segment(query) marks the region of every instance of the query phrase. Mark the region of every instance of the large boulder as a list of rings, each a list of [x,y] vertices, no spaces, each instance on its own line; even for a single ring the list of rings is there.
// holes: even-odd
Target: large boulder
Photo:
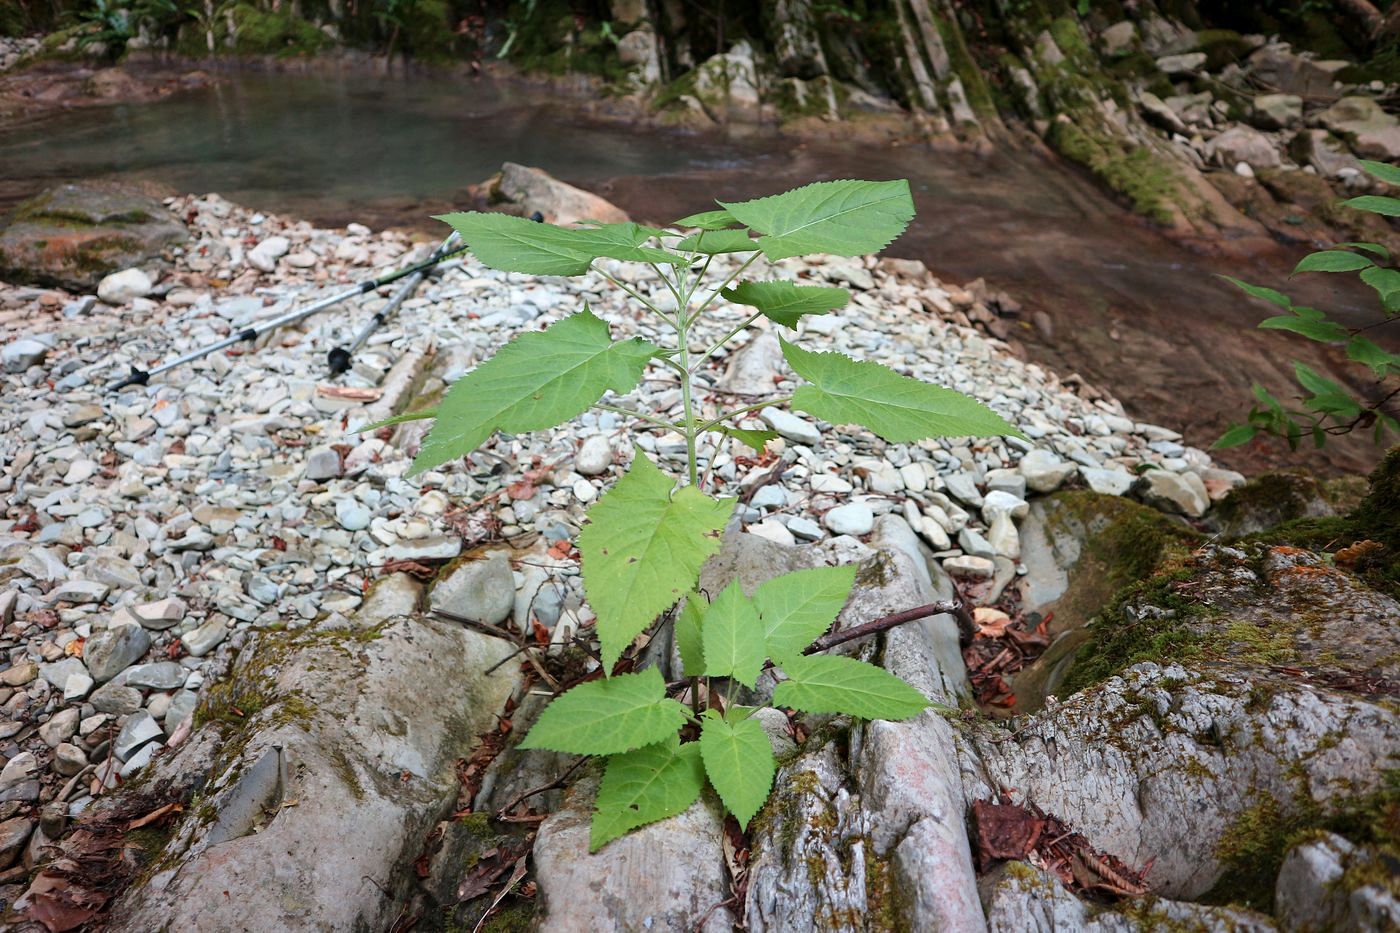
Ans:
[[[558,180],[541,169],[508,162],[502,165],[501,172],[475,187],[490,209],[531,218],[537,211],[545,222],[555,224],[574,224],[584,221],[607,223],[626,222],[629,218],[625,212],[601,197]]]
[[[148,265],[159,260],[164,250],[189,238],[188,229],[155,198],[130,189],[83,184],[54,187],[19,205],[0,234],[0,280],[80,290],[92,290],[105,276],[119,270]]]
[[[246,645],[229,680],[206,694],[194,722],[202,724],[178,754],[157,760],[151,786],[199,787],[200,804],[180,823],[152,870],[113,908],[111,930],[185,930],[384,929],[392,925],[429,831],[451,811],[460,788],[455,763],[470,752],[478,734],[491,729],[518,681],[515,671],[500,664],[513,650],[508,643],[450,623],[410,614],[363,627],[370,619],[287,634],[270,633]],[[405,593],[398,609],[410,608],[417,595]]]

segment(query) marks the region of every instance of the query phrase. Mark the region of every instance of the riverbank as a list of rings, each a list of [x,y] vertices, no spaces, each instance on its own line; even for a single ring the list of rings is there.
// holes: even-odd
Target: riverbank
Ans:
[[[585,857],[589,773],[570,795],[538,794],[521,824],[490,819],[519,795],[554,779],[567,760],[510,753],[497,714],[521,731],[540,706],[533,664],[508,663],[519,639],[547,666],[590,620],[571,548],[587,508],[623,471],[633,448],[615,415],[590,413],[557,430],[494,439],[466,461],[406,481],[422,422],[363,437],[353,429],[428,399],[511,338],[590,305],[618,337],[654,331],[601,276],[535,280],[465,264],[426,284],[368,344],[343,381],[325,375],[325,351],[347,341],[384,299],[380,293],[112,395],[102,383],[210,342],[405,261],[430,243],[396,231],[321,228],[210,196],[173,198],[167,205],[190,241],[147,281],[128,274],[93,296],[0,285],[5,371],[0,377],[0,599],[10,664],[0,675],[6,695],[4,898],[12,903],[73,818],[92,818],[119,847],[89,849],[78,831],[62,843],[97,863],[121,853],[98,897],[87,874],[49,865],[22,908],[65,903],[85,920],[114,900],[115,929],[148,930],[156,916],[248,929],[368,925],[428,911],[427,929],[455,922],[467,865],[508,865],[533,843],[534,886],[504,903],[547,924],[586,914],[597,929],[679,910],[691,924],[728,890],[717,819],[707,807]],[[907,261],[784,260],[777,273],[852,289],[850,308],[803,324],[800,342],[877,361],[978,396],[1031,439],[949,439],[902,446],[796,416],[765,418],[784,435],[763,459],[725,443],[701,449],[714,491],[748,496],[731,535],[741,576],[817,560],[867,563],[863,587],[838,626],[955,594],[1026,617],[1026,645],[1071,625],[1065,585],[1098,587],[1152,570],[1149,551],[1214,527],[1214,505],[1242,480],[1165,428],[1135,421],[1113,397],[1018,358],[1007,344],[959,321],[989,315],[987,302]],[[1004,884],[979,906],[963,817],[972,802],[1039,778],[1033,799],[1073,819],[1168,898],[1154,907],[1224,924],[1241,910],[1190,904],[1228,860],[1202,861],[1200,835],[1179,833],[1184,811],[1164,803],[1129,819],[1105,813],[1094,780],[1060,775],[1099,760],[1122,799],[1174,800],[1211,770],[1210,836],[1225,835],[1253,803],[1227,788],[1291,787],[1298,760],[1327,788],[1344,762],[1351,794],[1369,789],[1400,728],[1380,703],[1289,683],[1261,695],[1236,673],[1205,681],[1160,658],[1010,733],[982,723],[957,732],[939,714],[816,740],[786,765],[780,798],[754,833],[749,924],[838,901],[920,905],[913,921],[957,909],[963,929],[1070,893]],[[972,690],[950,616],[890,639],[883,662],[942,703],[964,703]],[[764,321],[697,377],[706,414],[730,393],[791,386]],[[1205,734],[1150,698],[1174,695],[1221,710],[1239,744],[1217,761]],[[597,890],[597,879],[666,844],[685,880],[649,870],[622,901]],[[629,406],[672,417],[679,392],[659,373]],[[1128,709],[1140,759],[1092,738]],[[642,450],[671,467],[685,455],[675,436],[638,434]],[[1147,537],[1099,539],[1086,500]],[[742,313],[721,305],[698,326],[702,342],[724,334]],[[1289,725],[1283,744],[1249,737],[1254,715]],[[1033,742],[1055,729],[1075,750],[1048,763]],[[430,606],[483,622],[492,636],[418,612]],[[833,841],[871,847],[869,862],[825,855]],[[1314,581],[1322,572],[1289,575],[1297,550],[1268,579]],[[812,858],[842,881],[813,889]],[[1080,502],[1070,518],[1053,517],[1061,502]],[[875,866],[873,888],[850,865]],[[1129,844],[1150,834],[1162,853]]]

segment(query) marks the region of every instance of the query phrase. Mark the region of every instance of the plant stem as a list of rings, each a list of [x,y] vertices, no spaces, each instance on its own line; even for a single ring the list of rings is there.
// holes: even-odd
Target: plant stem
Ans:
[[[652,270],[665,284],[672,295],[676,303],[678,308],[683,306],[681,295],[672,279],[663,272],[658,264],[654,262],[649,262],[648,265]]]
[[[688,344],[688,330],[692,319],[687,315],[691,292],[688,288],[684,295],[678,297],[675,325],[678,335],[678,364],[683,373],[681,380],[689,481],[692,486],[699,486],[696,442],[697,432],[694,414]]]
[[[671,319],[653,303],[631,288],[604,270],[595,266],[595,270],[612,284],[625,292],[668,323],[672,323]]]
[[[636,411],[602,403],[596,403],[590,407],[645,421],[659,427],[677,431],[681,431],[683,427],[672,422]]]
[[[750,266],[762,253],[755,252],[721,282],[710,295],[696,310],[690,317],[691,323],[716,300],[726,286]]]
[[[792,396],[779,396],[731,411],[723,413],[713,419],[698,426],[697,431],[701,433],[708,431],[727,420],[737,417],[746,413],[766,407],[779,405],[791,401]]]
[[[706,350],[692,365],[692,371],[698,371],[713,354],[730,340],[748,327],[761,316],[763,312],[755,312]]]

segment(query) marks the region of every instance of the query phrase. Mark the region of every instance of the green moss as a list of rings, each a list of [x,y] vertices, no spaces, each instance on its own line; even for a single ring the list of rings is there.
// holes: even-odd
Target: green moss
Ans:
[[[1255,804],[1243,811],[1217,842],[1215,854],[1226,870],[1220,881],[1203,900],[1216,903],[1225,902],[1241,904],[1255,909],[1267,911],[1272,909],[1274,882],[1291,838],[1303,829],[1297,817],[1287,817],[1277,800],[1266,794]]]
[[[997,110],[984,74],[974,59],[959,25],[935,13],[934,18],[948,56],[952,72],[959,77],[970,107],[980,118],[996,117]]]
[[[1120,141],[1105,134],[1092,134],[1074,120],[1057,120],[1052,122],[1047,135],[1048,144],[1063,156],[1085,167],[1113,191],[1125,197],[1136,212],[1158,223],[1171,224],[1178,215],[1172,204],[1179,180],[1165,161],[1141,146],[1124,152]]]
[[[337,775],[357,800],[364,800],[364,790],[353,765],[345,751],[338,747],[332,751],[333,760],[332,764]]]
[[[1225,627],[1224,636],[1231,644],[1230,655],[1237,660],[1267,664],[1286,664],[1298,659],[1296,639],[1292,633],[1279,630],[1268,630],[1256,624],[1245,622],[1232,622]],[[1242,646],[1246,649],[1242,653],[1235,650]]]
[[[522,933],[533,928],[535,909],[532,902],[522,899],[504,905],[480,927],[481,933]]]
[[[1235,903],[1266,911],[1272,910],[1275,880],[1287,852],[1294,846],[1318,837],[1323,832],[1335,833],[1381,857],[1379,861],[1400,859],[1400,769],[1387,769],[1377,790],[1329,803],[1327,812],[1307,794],[1305,776],[1299,767],[1300,789],[1291,807],[1286,807],[1270,795],[1261,796],[1256,803],[1244,811],[1219,839],[1215,855],[1226,869],[1220,880],[1202,900],[1207,903]],[[1357,871],[1354,882],[1369,883],[1372,871],[1362,868]]]
[[[285,57],[314,54],[330,43],[329,37],[312,23],[286,12],[263,11],[248,3],[239,3],[234,9],[232,14],[235,25],[235,50],[245,54],[269,54]]]
[[[863,928],[871,933],[895,933],[902,928],[896,902],[896,890],[889,861],[876,855],[873,841],[867,838],[862,848],[864,859],[867,913],[864,917]]]

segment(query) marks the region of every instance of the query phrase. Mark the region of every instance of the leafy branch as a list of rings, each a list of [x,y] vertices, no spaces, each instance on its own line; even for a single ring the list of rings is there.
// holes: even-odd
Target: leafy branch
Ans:
[[[1287,331],[1321,343],[1344,346],[1348,359],[1369,369],[1374,380],[1376,401],[1367,401],[1298,361],[1293,361],[1295,378],[1306,394],[1300,396],[1302,408],[1288,407],[1257,382],[1252,388],[1256,401],[1245,422],[1231,427],[1213,445],[1220,449],[1246,444],[1262,433],[1282,438],[1295,450],[1310,435],[1316,447],[1323,447],[1329,437],[1372,428],[1376,445],[1381,445],[1387,432],[1400,432],[1400,421],[1386,409],[1400,394],[1400,356],[1384,349],[1362,333],[1394,321],[1400,310],[1400,270],[1385,264],[1393,258],[1383,245],[1366,242],[1350,242],[1303,257],[1292,273],[1358,273],[1360,280],[1375,290],[1384,318],[1363,326],[1349,328],[1329,319],[1323,311],[1295,304],[1284,292],[1222,276],[1248,294],[1283,309],[1286,313],[1268,318],[1257,325],[1262,329]],[[1390,217],[1400,217],[1400,198],[1367,194],[1341,202],[1348,207]],[[1400,167],[1365,160],[1361,164],[1366,171],[1384,183],[1400,187]]]

